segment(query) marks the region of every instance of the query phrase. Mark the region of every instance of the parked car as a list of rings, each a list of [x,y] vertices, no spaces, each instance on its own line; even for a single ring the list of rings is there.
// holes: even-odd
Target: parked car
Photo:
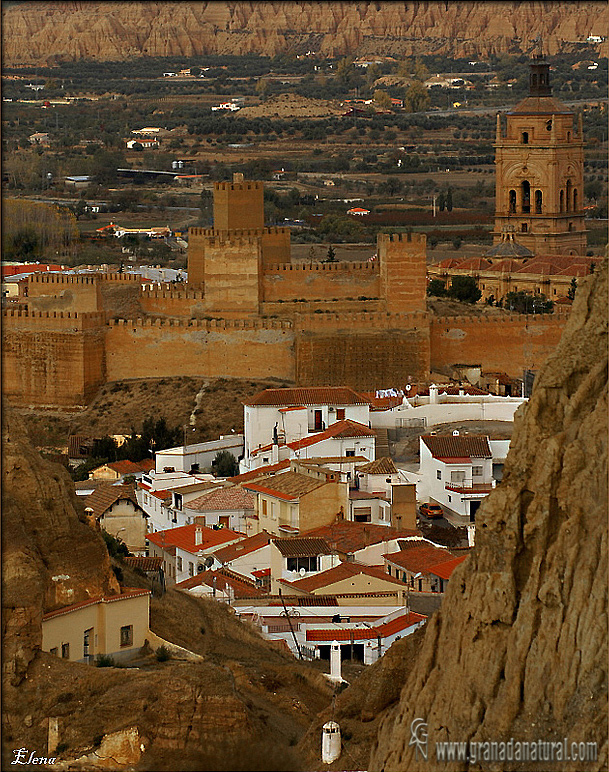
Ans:
[[[431,519],[442,518],[444,515],[443,509],[437,504],[425,503],[420,506],[419,510],[420,514],[425,516]]]

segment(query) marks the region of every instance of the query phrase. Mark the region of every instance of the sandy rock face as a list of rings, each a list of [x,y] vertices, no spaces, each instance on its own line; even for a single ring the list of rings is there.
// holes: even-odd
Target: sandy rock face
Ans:
[[[4,655],[3,666],[11,669],[13,682],[17,683],[41,642],[41,614],[59,607],[91,598],[119,592],[119,586],[111,569],[107,550],[101,537],[79,519],[74,508],[74,495],[68,473],[57,465],[46,462],[29,446],[22,422],[7,409],[3,410],[2,466],[2,552],[3,556],[2,599]]]
[[[404,687],[399,704],[383,719],[368,769],[416,772],[430,768],[411,741],[411,724],[416,717],[427,721],[429,759],[435,759],[436,741],[563,741],[598,742],[598,762],[585,765],[585,769],[606,769],[607,756],[607,270],[580,283],[571,316],[558,349],[539,372],[531,401],[518,413],[502,484],[486,499],[477,516],[477,546],[468,560],[454,572],[440,612],[430,620],[421,649]],[[529,769],[531,765],[482,763],[474,769]],[[584,769],[580,761],[563,761],[557,768],[574,771]],[[463,764],[442,763],[442,769],[465,769]]]
[[[509,51],[518,37],[521,51],[529,51],[535,38],[540,34],[550,54],[569,50],[592,34],[604,35],[609,23],[607,4],[590,2],[554,3],[540,7],[539,2],[439,2],[419,3],[393,2],[170,2],[45,2],[17,3],[3,11],[3,56],[5,65],[83,58],[117,60],[138,56],[193,56],[205,54],[237,54],[254,53],[273,56],[294,46],[303,53],[310,49],[330,57],[348,54],[381,54],[418,55],[428,53],[448,53],[458,56],[482,56]],[[598,49],[606,53],[606,42]]]

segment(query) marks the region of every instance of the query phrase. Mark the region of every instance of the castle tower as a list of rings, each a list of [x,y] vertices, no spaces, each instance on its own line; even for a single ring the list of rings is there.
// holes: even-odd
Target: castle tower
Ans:
[[[530,63],[529,95],[507,114],[507,123],[504,130],[498,113],[496,132],[496,205],[494,237],[495,245],[501,241],[505,232],[512,232],[520,244],[537,254],[585,254],[586,240],[583,205],[583,132],[581,116],[575,126],[573,113],[552,95],[549,64],[537,54]]]
[[[381,291],[386,303],[386,310],[391,313],[426,312],[426,235],[419,233],[393,234],[382,233],[377,236],[377,249],[380,265]]]
[[[242,230],[252,230],[264,228],[264,202],[263,183],[260,181],[244,180],[243,174],[235,173],[232,182],[215,182],[214,187],[214,199],[213,203],[215,231]]]

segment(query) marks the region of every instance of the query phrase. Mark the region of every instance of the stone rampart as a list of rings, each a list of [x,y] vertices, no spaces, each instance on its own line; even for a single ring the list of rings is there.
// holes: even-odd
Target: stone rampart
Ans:
[[[566,316],[553,315],[524,315],[465,317],[436,317],[431,319],[430,337],[431,345],[431,371],[449,373],[453,364],[466,361],[482,362],[484,369],[502,371],[513,377],[522,377],[524,369],[537,370],[558,343],[566,322]]]
[[[381,290],[378,265],[374,263],[321,263],[278,264],[265,266],[262,282],[262,301],[317,300],[372,298],[379,298]]]

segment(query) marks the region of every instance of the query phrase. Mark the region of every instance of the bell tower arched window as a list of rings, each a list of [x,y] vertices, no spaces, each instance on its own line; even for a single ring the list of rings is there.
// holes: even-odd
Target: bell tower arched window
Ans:
[[[572,206],[572,184],[571,180],[567,180],[566,187],[566,210],[571,212]]]
[[[522,213],[530,213],[531,208],[530,193],[530,184],[528,180],[524,180],[521,184],[522,196]]]
[[[541,190],[535,190],[535,214],[542,214],[543,195]]]
[[[510,190],[509,193],[509,213],[516,213],[516,200],[517,202],[516,194],[516,190]]]
[[[577,211],[578,209],[578,192],[576,188],[574,188],[573,191],[573,211]]]
[[[561,189],[559,195],[559,210],[560,212],[564,212],[564,190]]]

